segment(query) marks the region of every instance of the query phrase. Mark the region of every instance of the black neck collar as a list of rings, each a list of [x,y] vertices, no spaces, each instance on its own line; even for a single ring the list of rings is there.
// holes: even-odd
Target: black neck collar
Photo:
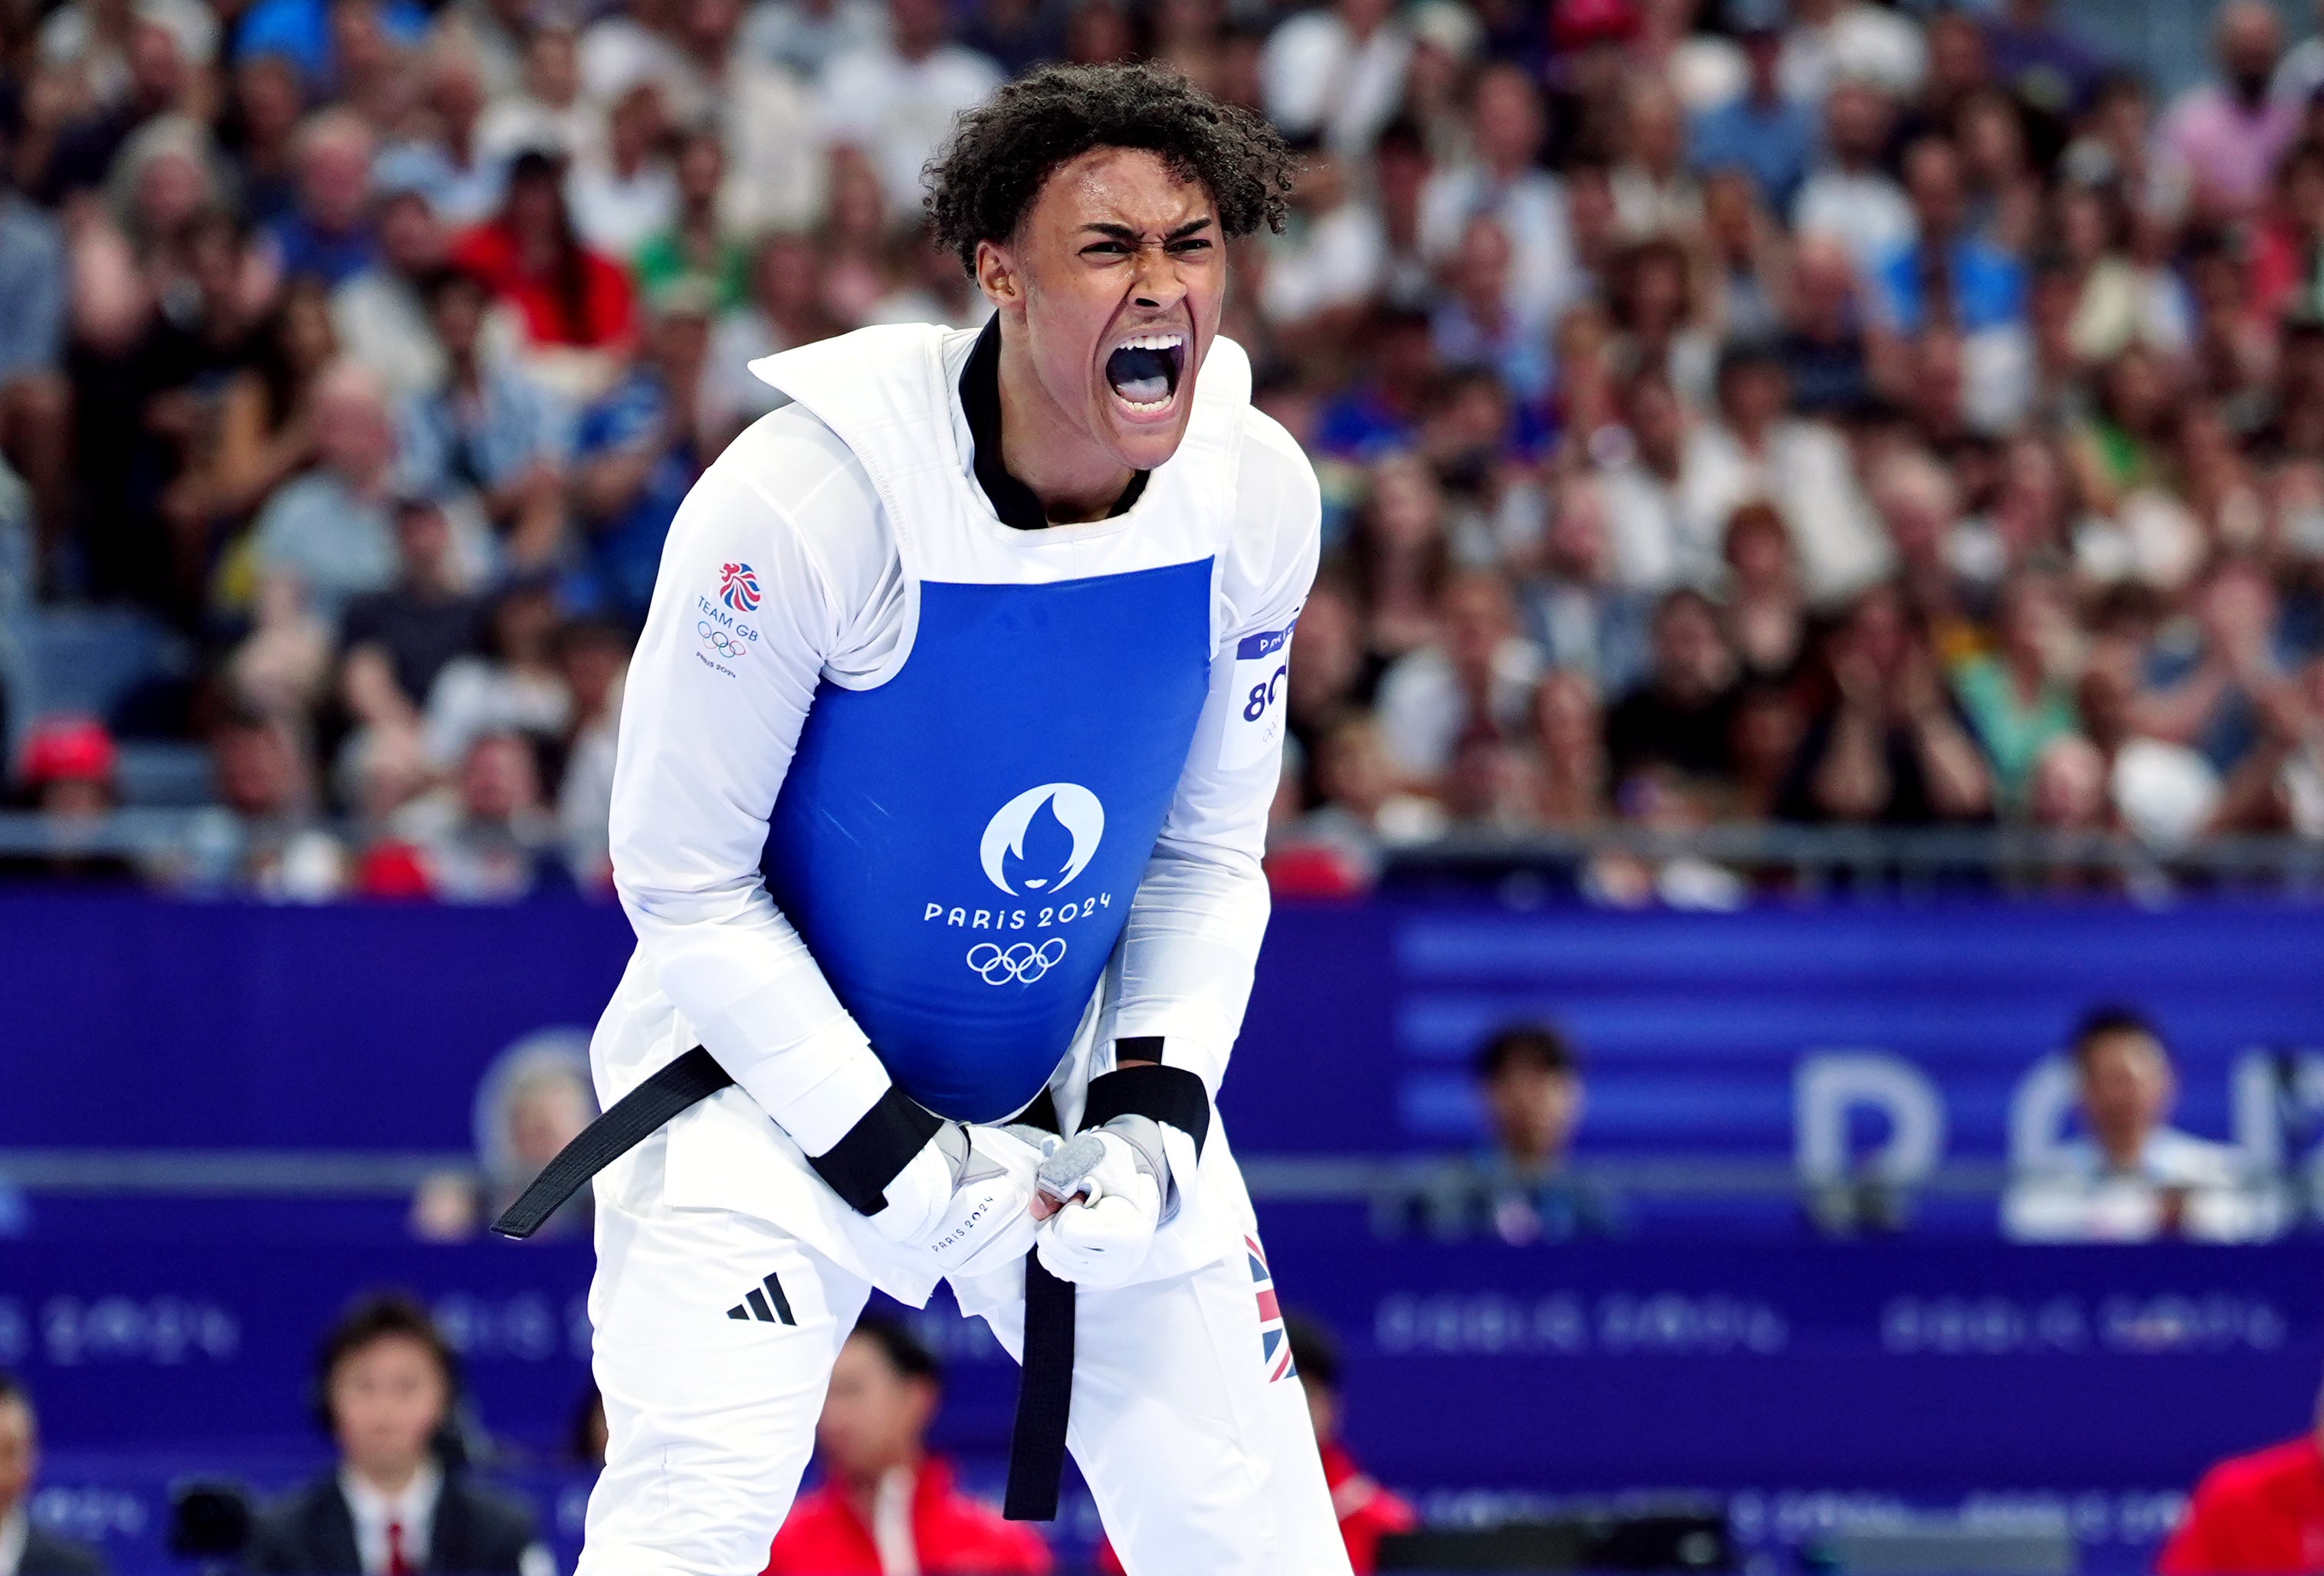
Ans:
[[[960,377],[958,388],[973,448],[974,475],[1002,523],[1017,530],[1040,530],[1049,525],[1044,508],[1032,490],[1008,470],[1002,451],[999,370],[1001,347],[999,318],[997,312],[984,326]],[[1142,493],[1151,473],[1138,470],[1106,517],[1118,517],[1134,505]]]

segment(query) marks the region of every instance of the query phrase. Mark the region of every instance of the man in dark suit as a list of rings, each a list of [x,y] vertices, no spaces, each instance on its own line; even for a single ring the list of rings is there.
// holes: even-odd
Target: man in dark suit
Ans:
[[[0,1370],[0,1576],[103,1576],[106,1562],[91,1549],[32,1525],[29,1516],[30,1492],[38,1465],[38,1420],[28,1394],[12,1376]]]
[[[519,1503],[469,1479],[440,1451],[457,1389],[456,1359],[424,1310],[404,1296],[384,1295],[361,1301],[335,1328],[324,1344],[318,1370],[321,1420],[338,1445],[337,1470],[288,1496],[260,1517],[246,1559],[251,1571],[321,1576],[553,1576],[553,1562],[534,1534],[531,1515]]]

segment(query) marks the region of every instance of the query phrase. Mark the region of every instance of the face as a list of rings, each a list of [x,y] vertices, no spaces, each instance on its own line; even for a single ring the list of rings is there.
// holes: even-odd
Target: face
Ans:
[[[518,1090],[511,1104],[509,1120],[512,1149],[530,1171],[546,1166],[592,1119],[585,1093],[572,1077],[549,1076],[530,1081]]]
[[[37,1464],[37,1439],[34,1420],[29,1407],[21,1399],[0,1400],[0,1518],[5,1518],[23,1500],[29,1491]]]
[[[431,1352],[420,1341],[405,1335],[390,1335],[374,1341],[343,1358],[331,1374],[327,1387],[335,1434],[347,1462],[368,1476],[390,1479],[403,1477],[417,1467],[427,1454],[429,1439],[445,1420],[451,1397],[445,1376]]]
[[[1517,1158],[1534,1162],[1553,1158],[1565,1151],[1580,1119],[1583,1101],[1581,1081],[1570,1072],[1558,1071],[1520,1059],[1513,1061],[1485,1085],[1485,1099],[1493,1131],[1503,1149]]]
[[[1208,190],[1175,175],[1157,155],[1142,150],[1096,149],[1072,161],[1052,174],[1009,244],[982,243],[977,258],[978,280],[1028,360],[1053,431],[1103,452],[1129,470],[1150,470],[1170,458],[1185,433],[1203,357],[1217,332],[1225,290],[1224,244]]]
[[[2093,1133],[2108,1150],[2134,1151],[2162,1120],[2174,1094],[2174,1082],[2168,1058],[2160,1044],[2148,1035],[2131,1029],[2102,1036],[2086,1048],[2081,1058],[2080,1083],[2084,1112]]]
[[[917,1458],[937,1397],[933,1384],[907,1378],[897,1370],[876,1341],[860,1334],[848,1339],[835,1364],[816,1435],[828,1469],[842,1477],[865,1480]]]
[[[465,811],[473,819],[484,822],[505,821],[533,806],[538,801],[538,786],[530,753],[525,743],[509,735],[497,735],[478,741],[466,758],[461,775],[461,790]]]

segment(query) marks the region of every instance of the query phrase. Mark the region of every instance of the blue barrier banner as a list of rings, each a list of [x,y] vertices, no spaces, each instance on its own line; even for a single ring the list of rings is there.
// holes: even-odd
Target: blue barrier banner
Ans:
[[[2056,1139],[2069,1092],[2054,1057],[2076,1017],[2094,1001],[2126,1000],[2158,1018],[2181,1063],[2181,1125],[2271,1161],[2314,1143],[2324,1071],[2324,908],[2221,904],[2149,913],[2123,907],[1970,904],[1767,908],[1729,916],[1388,904],[1278,907],[1222,1103],[1244,1154],[1426,1151],[1476,1141],[1467,1059],[1496,1025],[1541,1016],[1564,1026],[1589,1058],[1591,1086],[1581,1150],[1604,1156],[1691,1153],[1787,1161],[1805,1150],[1859,1152],[1907,1132],[1936,1159],[1992,1159]],[[527,1035],[594,1026],[632,945],[618,909],[569,899],[491,909],[355,906],[316,909],[23,895],[0,897],[0,954],[14,982],[0,1034],[0,1147],[461,1150],[472,1145],[475,1094],[494,1058]]]
[[[1349,1437],[1377,1474],[1455,1519],[1639,1488],[1710,1491],[1744,1507],[1757,1538],[1794,1543],[1832,1516],[1881,1505],[2064,1505],[2106,1569],[2143,1561],[2206,1464],[2308,1427],[2324,1352],[2324,1286],[2310,1247],[2025,1249],[1975,1241],[1754,1244],[1637,1241],[1550,1248],[1374,1240],[1351,1211],[1309,1205],[1266,1210],[1261,1226],[1286,1304],[1321,1313],[1342,1339]],[[32,1243],[0,1245],[0,1357],[32,1387],[62,1472],[102,1510],[105,1489],[141,1495],[148,1526],[159,1482],[199,1469],[236,1470],[272,1485],[322,1460],[308,1405],[309,1357],[323,1327],[359,1288],[397,1284],[418,1291],[461,1347],[475,1414],[527,1471],[555,1472],[586,1375],[588,1249],[577,1243],[432,1248],[276,1243]],[[1005,1447],[1016,1372],[984,1330],[939,1305],[922,1321],[951,1368],[939,1440],[981,1471],[996,1468]]]

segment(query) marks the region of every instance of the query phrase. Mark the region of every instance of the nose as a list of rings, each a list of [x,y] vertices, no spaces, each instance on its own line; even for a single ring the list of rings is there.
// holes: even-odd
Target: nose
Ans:
[[[1132,304],[1144,310],[1162,310],[1176,306],[1186,294],[1186,286],[1180,277],[1177,262],[1160,245],[1141,246],[1137,253],[1136,271],[1132,283]]]

